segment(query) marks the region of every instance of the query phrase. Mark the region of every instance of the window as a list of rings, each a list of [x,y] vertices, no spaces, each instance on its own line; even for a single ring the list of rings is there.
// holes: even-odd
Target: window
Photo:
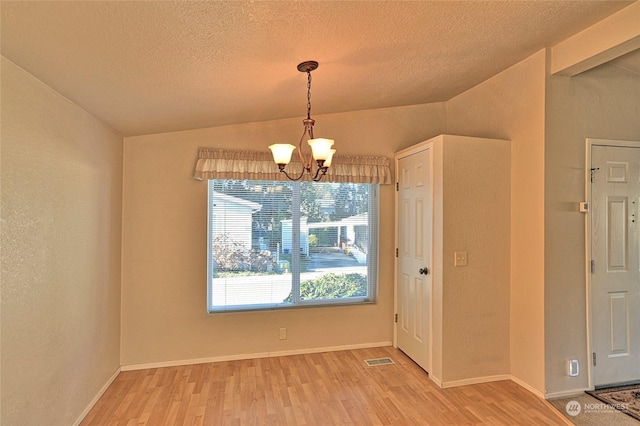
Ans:
[[[378,213],[378,184],[327,183],[239,180],[208,180],[208,312],[285,308],[333,304],[373,303],[376,296]]]

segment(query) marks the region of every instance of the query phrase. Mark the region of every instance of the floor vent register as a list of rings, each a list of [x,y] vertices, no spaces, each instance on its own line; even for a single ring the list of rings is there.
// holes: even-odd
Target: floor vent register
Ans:
[[[369,366],[389,365],[394,363],[392,359],[388,357],[383,358],[371,359],[365,360],[365,363]]]

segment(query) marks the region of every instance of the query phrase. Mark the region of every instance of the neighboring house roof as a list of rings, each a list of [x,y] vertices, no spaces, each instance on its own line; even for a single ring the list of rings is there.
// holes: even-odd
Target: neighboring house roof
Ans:
[[[215,191],[213,191],[213,198],[222,202],[240,205],[248,208],[253,213],[260,211],[263,206],[257,203],[246,200],[226,194]]]
[[[341,222],[345,225],[367,225],[368,223],[368,212],[365,212],[360,214],[345,218],[340,221]]]
[[[362,225],[368,225],[368,213],[364,213],[345,218],[338,221],[322,222],[318,222],[308,223],[307,226],[309,229],[331,227],[351,226]]]

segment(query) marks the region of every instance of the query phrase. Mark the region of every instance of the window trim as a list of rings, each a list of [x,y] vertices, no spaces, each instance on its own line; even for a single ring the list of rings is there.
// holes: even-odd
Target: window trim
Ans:
[[[292,257],[292,302],[271,303],[267,304],[233,305],[216,308],[213,304],[213,268],[212,255],[213,251],[211,195],[213,191],[212,183],[216,179],[208,179],[207,184],[207,301],[207,313],[211,315],[236,312],[261,312],[273,310],[285,310],[289,309],[364,305],[369,304],[377,304],[378,297],[380,209],[380,184],[367,184],[369,188],[368,212],[369,216],[368,235],[369,239],[367,257],[367,296],[357,296],[345,298],[323,299],[304,300],[300,299],[300,255]],[[300,227],[299,220],[301,216],[299,215],[292,215],[292,220],[297,216],[298,226],[292,226],[292,232],[297,235],[297,239],[292,236],[292,247],[300,246]],[[293,182],[299,185],[307,182]],[[371,220],[375,220],[373,227]],[[362,182],[356,185],[364,185]],[[297,286],[297,292],[293,291]]]

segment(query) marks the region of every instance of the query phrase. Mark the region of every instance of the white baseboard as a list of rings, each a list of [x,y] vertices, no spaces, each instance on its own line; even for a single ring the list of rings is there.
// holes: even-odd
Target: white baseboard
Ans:
[[[100,398],[105,392],[119,374],[122,369],[118,368],[102,387],[97,394],[73,424],[73,426],[78,426],[83,421],[86,416],[91,410]]]
[[[282,351],[254,353],[212,357],[182,360],[167,361],[161,362],[141,364],[134,364],[121,366],[121,371],[129,371],[145,369],[168,367],[227,361],[242,360],[283,356],[306,354],[313,353],[330,352],[346,350],[360,349],[377,347],[392,346],[392,341],[387,341],[383,342],[379,342],[349,345],[325,347]]]
[[[438,387],[442,388],[442,381],[438,378],[430,373],[429,372],[429,377]]]
[[[461,386],[483,383],[506,380],[510,380],[511,376],[507,374],[502,375],[485,376],[445,382],[444,380],[440,385],[441,388],[447,388]]]
[[[586,391],[591,390],[588,388],[579,388],[579,389],[557,392],[549,393],[545,394],[544,399],[550,400],[551,399],[555,399],[574,396],[582,394]]]
[[[545,394],[541,391],[535,388],[534,387],[515,376],[511,375],[510,378],[511,380],[520,386],[524,388],[535,395],[541,399],[545,399]]]
[[[546,393],[535,388],[517,377],[512,375],[511,380],[532,393],[541,399],[546,400],[555,399],[574,396],[579,395],[590,389],[586,388],[582,388],[564,391],[551,393]]]

